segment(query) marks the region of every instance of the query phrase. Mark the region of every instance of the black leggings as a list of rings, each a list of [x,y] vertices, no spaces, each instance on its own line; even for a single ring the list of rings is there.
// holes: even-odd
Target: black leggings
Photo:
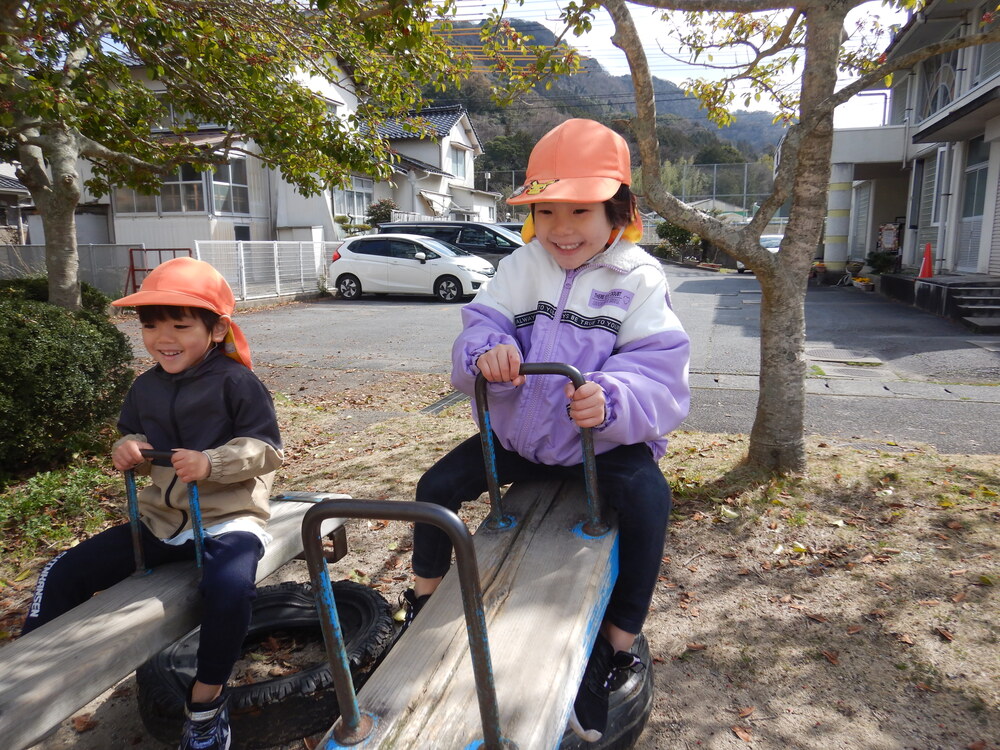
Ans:
[[[618,447],[596,457],[598,484],[604,503],[617,512],[619,529],[619,572],[605,615],[605,620],[629,633],[638,634],[646,617],[659,572],[671,506],[671,494],[669,485],[645,443]],[[477,435],[462,443],[441,459],[422,476],[417,486],[416,500],[438,504],[457,512],[461,504],[475,499],[488,489],[480,439]],[[426,578],[442,577],[450,567],[452,546],[446,533],[430,524],[415,524],[412,562],[414,574]],[[497,471],[500,485],[520,481],[559,478],[583,478],[582,465],[565,467],[537,464],[505,449],[495,439]]]
[[[202,595],[202,623],[197,659],[197,680],[210,685],[225,684],[240,653],[251,620],[252,602],[256,595],[255,583],[257,564],[263,553],[263,546],[254,534],[247,532],[232,532],[205,538],[202,579],[198,589]],[[47,564],[40,575],[22,632],[27,633],[89,599],[96,592],[106,589],[131,575],[135,569],[130,525],[124,524],[109,529],[60,554]],[[195,555],[193,540],[181,545],[168,545],[157,538],[142,524],[142,541],[146,566],[152,567],[183,560],[193,560]]]

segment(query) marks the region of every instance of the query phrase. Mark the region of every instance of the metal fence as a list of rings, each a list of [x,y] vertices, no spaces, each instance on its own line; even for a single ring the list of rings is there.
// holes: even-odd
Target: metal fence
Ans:
[[[238,300],[245,300],[317,292],[332,252],[341,243],[310,241],[297,242],[239,241],[196,241],[195,256],[211,264],[226,278]]]
[[[79,268],[79,279],[90,284],[111,297],[121,297],[124,291],[129,267],[129,248],[144,247],[141,243],[132,245],[116,244],[90,244],[78,246]],[[17,278],[30,275],[46,274],[45,245],[1,245],[0,250],[0,278]]]
[[[317,292],[334,248],[339,246],[340,242],[311,242],[196,241],[195,255],[218,269],[232,286],[235,296],[239,301]],[[124,295],[130,272],[130,248],[144,249],[144,253],[135,255],[136,263],[148,269],[174,256],[175,252],[161,257],[156,248],[146,248],[142,243],[129,245],[79,245],[79,278],[115,299]],[[0,278],[13,278],[46,273],[45,245],[2,245],[0,249]],[[136,277],[140,284],[144,274],[140,273]]]

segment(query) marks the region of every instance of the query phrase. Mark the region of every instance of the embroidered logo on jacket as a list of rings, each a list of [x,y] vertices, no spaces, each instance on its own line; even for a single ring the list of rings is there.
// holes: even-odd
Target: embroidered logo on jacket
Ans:
[[[610,305],[625,310],[627,310],[634,296],[634,293],[624,289],[614,289],[607,291],[593,290],[589,302],[590,307],[598,308],[606,305]]]

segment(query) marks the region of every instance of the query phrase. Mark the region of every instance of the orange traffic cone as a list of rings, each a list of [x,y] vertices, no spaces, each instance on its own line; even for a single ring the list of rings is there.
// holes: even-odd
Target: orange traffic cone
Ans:
[[[930,243],[927,243],[918,275],[918,278],[928,278],[933,276],[933,263]]]

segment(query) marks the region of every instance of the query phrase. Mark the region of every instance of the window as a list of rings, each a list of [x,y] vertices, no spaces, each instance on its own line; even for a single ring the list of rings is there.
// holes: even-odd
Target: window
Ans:
[[[160,196],[160,205],[162,213],[177,213],[202,212],[206,211],[204,181],[201,173],[197,172],[191,164],[184,164],[176,172],[164,178]]]
[[[399,240],[393,240],[390,242],[391,252],[391,256],[395,258],[415,260],[417,252],[428,252],[422,247],[417,245],[412,242]]]
[[[919,96],[917,121],[920,122],[940,111],[954,100],[957,94],[958,77],[957,73],[959,56],[959,50],[954,50],[937,56],[923,62],[922,84]]]
[[[212,176],[213,188],[214,209],[216,213],[249,214],[249,190],[247,182],[247,172],[246,159],[231,159],[228,164],[217,166]]]
[[[154,195],[145,195],[126,187],[118,187],[114,193],[114,200],[115,210],[120,213],[157,213],[157,197]]]
[[[987,173],[989,154],[989,145],[985,143],[984,137],[980,136],[969,142],[967,155],[963,189],[962,217],[966,218],[982,216],[984,212]]]
[[[337,188],[333,194],[333,211],[335,216],[346,215],[351,219],[350,223],[358,224],[364,223],[368,207],[374,203],[374,180],[357,177],[353,177],[351,186],[347,188]]]
[[[350,251],[357,254],[388,257],[391,253],[389,244],[386,240],[377,238],[361,240],[351,243],[349,247]]]
[[[237,241],[251,241],[251,230],[250,226],[244,225],[234,225],[234,239]]]
[[[467,175],[466,168],[466,150],[455,146],[451,147],[451,172],[457,177],[464,179]]]

